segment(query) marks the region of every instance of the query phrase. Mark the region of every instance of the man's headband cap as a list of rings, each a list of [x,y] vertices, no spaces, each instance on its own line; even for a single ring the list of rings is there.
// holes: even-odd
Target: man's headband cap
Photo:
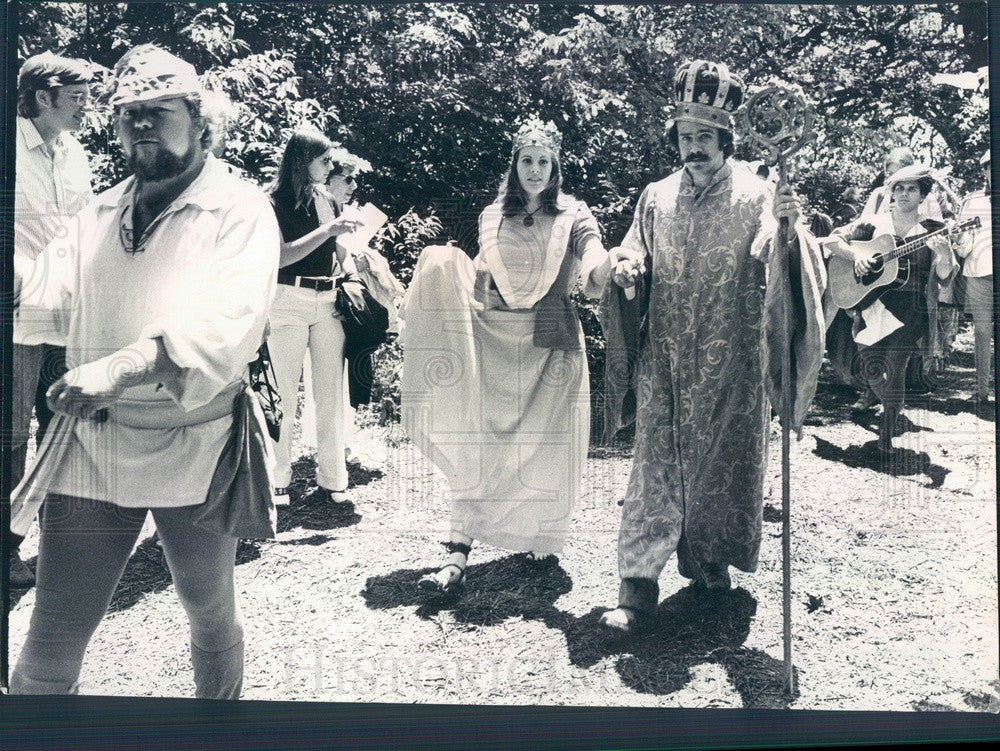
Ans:
[[[195,95],[200,96],[204,91],[194,67],[189,63],[155,45],[147,44],[131,49],[116,63],[109,104],[113,107],[162,99]]]

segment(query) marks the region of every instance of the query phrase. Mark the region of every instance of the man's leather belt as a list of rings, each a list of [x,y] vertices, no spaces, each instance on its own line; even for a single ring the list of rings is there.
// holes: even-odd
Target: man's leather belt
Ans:
[[[335,280],[328,278],[319,278],[278,274],[278,283],[312,289],[319,292],[332,290],[335,285]]]

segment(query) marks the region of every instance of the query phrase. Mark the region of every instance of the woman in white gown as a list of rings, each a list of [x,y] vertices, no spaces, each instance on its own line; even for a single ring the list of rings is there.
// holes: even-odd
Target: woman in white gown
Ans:
[[[445,592],[464,581],[468,555],[474,540],[540,557],[561,552],[579,489],[589,439],[590,399],[584,335],[570,293],[579,278],[588,297],[599,297],[612,272],[612,260],[602,243],[598,226],[588,206],[561,191],[560,135],[553,124],[531,119],[514,137],[511,164],[495,200],[479,217],[479,254],[474,261],[455,246],[429,247],[420,255],[402,311],[402,407],[404,424],[413,442],[447,477],[453,502],[448,562],[438,571],[420,579],[420,588]]]

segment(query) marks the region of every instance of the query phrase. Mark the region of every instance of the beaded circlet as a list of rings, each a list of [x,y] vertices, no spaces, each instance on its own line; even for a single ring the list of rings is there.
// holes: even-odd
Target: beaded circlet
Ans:
[[[558,154],[561,147],[562,136],[552,121],[544,122],[537,117],[532,117],[521,126],[515,135],[513,140],[512,155],[522,148],[529,146],[539,146]]]

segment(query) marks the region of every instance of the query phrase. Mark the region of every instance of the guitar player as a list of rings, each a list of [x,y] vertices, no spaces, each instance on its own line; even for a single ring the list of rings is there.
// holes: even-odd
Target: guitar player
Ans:
[[[891,451],[898,416],[903,406],[907,362],[921,345],[927,351],[933,351],[934,338],[937,334],[937,300],[942,287],[951,283],[958,265],[947,236],[937,235],[899,261],[901,285],[891,287],[855,315],[853,334],[859,350],[861,377],[882,402],[883,410],[879,428],[878,447],[883,454]],[[851,245],[851,241],[865,241],[888,233],[899,241],[941,229],[944,224],[920,214],[919,206],[933,188],[934,179],[926,166],[915,164],[896,170],[886,182],[886,190],[892,197],[890,212],[863,215],[852,223],[836,230],[830,238],[838,241],[828,245],[832,255],[851,261],[858,277],[876,270],[876,260],[870,251]]]

